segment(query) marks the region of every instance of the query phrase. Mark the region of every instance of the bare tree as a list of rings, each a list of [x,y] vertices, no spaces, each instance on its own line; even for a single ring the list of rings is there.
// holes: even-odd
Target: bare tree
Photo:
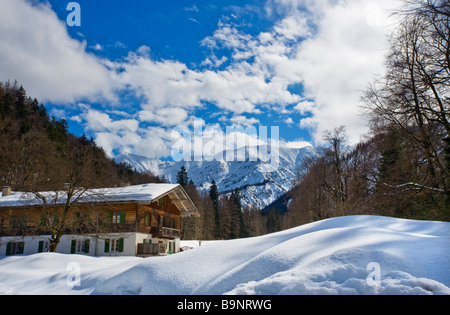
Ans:
[[[448,190],[446,178],[444,157],[442,153],[445,146],[444,139],[450,137],[450,22],[448,1],[430,1],[407,0],[405,8],[397,13],[401,15],[403,19],[396,32],[392,34],[390,52],[387,58],[387,72],[385,76],[372,84],[365,93],[363,99],[369,112],[373,130],[377,133],[387,129],[389,125],[400,130],[418,146],[418,150],[423,154],[423,162],[426,166],[427,176],[422,178],[423,182],[416,184],[444,191]]]

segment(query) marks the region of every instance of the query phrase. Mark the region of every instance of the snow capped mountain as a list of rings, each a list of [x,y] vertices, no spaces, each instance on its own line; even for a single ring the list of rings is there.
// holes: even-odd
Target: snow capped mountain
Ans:
[[[200,190],[206,191],[210,188],[212,180],[215,180],[221,194],[231,193],[236,188],[241,191],[243,205],[252,205],[260,209],[266,207],[292,188],[292,184],[296,176],[296,170],[301,164],[304,157],[315,154],[312,146],[303,146],[295,148],[280,144],[279,151],[279,161],[273,171],[267,172],[270,156],[262,154],[258,159],[249,159],[249,151],[267,152],[266,148],[252,147],[245,149],[246,161],[237,161],[237,158],[231,161],[227,161],[226,157],[234,153],[235,158],[239,152],[225,151],[215,156],[213,161],[183,161],[177,162],[156,160],[132,154],[123,154],[117,157],[115,161],[128,163],[135,169],[142,172],[149,171],[158,176],[163,176],[171,183],[175,183],[177,175],[183,165],[186,169],[189,177]]]

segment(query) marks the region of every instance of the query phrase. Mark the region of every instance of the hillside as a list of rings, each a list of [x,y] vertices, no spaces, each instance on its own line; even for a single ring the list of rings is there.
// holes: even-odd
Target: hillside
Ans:
[[[287,192],[291,190],[294,181],[297,175],[297,170],[304,158],[316,154],[311,146],[307,146],[300,148],[290,148],[286,146],[280,146],[280,163],[278,168],[273,172],[264,172],[265,160],[239,162],[237,161],[227,161],[223,158],[227,156],[226,151],[218,154],[217,160],[197,162],[195,161],[185,162],[187,161],[174,162],[154,160],[144,157],[132,154],[124,154],[117,157],[115,161],[129,163],[133,169],[142,172],[150,172],[161,177],[164,176],[166,180],[172,183],[176,183],[176,177],[182,166],[186,168],[190,181],[191,179],[200,191],[208,191],[210,187],[212,180],[215,180],[220,194],[227,194],[237,189],[241,192],[243,206],[253,206],[259,209],[265,208]]]
[[[226,241],[209,242],[203,246],[174,255],[141,259],[134,257],[89,257],[77,255],[65,255],[44,253],[30,256],[0,257],[0,294],[145,294],[152,295],[167,294],[171,295],[212,294],[288,295],[293,294],[419,294],[423,295],[438,294],[450,295],[450,223],[417,221],[374,216],[348,216],[320,221],[277,233],[259,237]],[[80,273],[76,275],[74,266],[78,266]]]
[[[95,188],[100,187],[112,187],[124,184],[141,184],[147,182],[162,182],[159,178],[148,173],[139,173],[132,170],[128,165],[119,164],[108,158],[102,148],[98,147],[94,141],[83,136],[77,136],[70,133],[67,121],[55,119],[48,114],[46,107],[37,100],[27,96],[25,89],[16,82],[0,83],[0,186],[10,186],[15,190],[61,190],[65,183],[70,183],[77,187]]]

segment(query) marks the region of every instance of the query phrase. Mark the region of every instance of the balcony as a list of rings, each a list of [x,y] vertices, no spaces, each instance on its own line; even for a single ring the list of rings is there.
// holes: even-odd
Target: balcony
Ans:
[[[137,245],[137,255],[139,256],[156,255],[161,254],[165,254],[166,252],[166,246],[163,244],[157,244],[141,243]]]
[[[169,228],[165,227],[152,227],[150,233],[153,237],[160,238],[167,238],[171,239],[180,237],[180,230],[178,229]]]

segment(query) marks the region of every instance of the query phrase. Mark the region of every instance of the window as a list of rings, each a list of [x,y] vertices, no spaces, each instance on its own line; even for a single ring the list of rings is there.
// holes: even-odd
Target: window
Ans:
[[[50,244],[49,240],[42,240],[44,241],[39,241],[38,252],[39,253],[45,252],[49,252],[50,248]]]
[[[112,224],[125,224],[125,211],[112,211],[114,212],[108,211],[107,215],[109,219]]]
[[[71,245],[71,252],[72,254],[77,253],[77,254],[84,253],[89,253],[90,241],[91,240],[72,240]]]
[[[165,196],[161,198],[160,197],[158,201],[158,205],[162,206],[163,204],[165,207],[166,203],[166,198]]]
[[[170,228],[174,228],[175,230],[176,226],[176,219],[174,218],[169,218],[169,226]]]
[[[7,244],[6,253],[5,253],[7,256],[12,255],[23,254],[24,252],[24,242],[10,242],[8,243]]]
[[[19,216],[11,215],[9,218],[9,227],[12,228],[18,228],[22,229],[26,228],[27,224],[27,219],[26,215]]]
[[[123,252],[124,250],[124,239],[122,238],[118,239],[106,239],[105,241],[105,245],[104,252],[106,253],[110,252],[112,253]]]
[[[120,222],[120,212],[113,212],[112,215],[112,223],[115,224],[119,224]]]

